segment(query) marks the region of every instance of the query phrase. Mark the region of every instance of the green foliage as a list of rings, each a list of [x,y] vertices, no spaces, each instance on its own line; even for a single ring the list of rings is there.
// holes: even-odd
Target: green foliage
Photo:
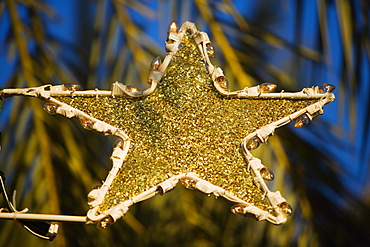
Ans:
[[[179,246],[315,246],[319,245],[356,246],[365,245],[369,238],[369,200],[352,193],[342,182],[345,171],[340,164],[340,157],[331,155],[330,147],[335,150],[348,144],[347,138],[339,133],[354,134],[354,129],[363,128],[365,135],[369,132],[356,113],[358,97],[367,97],[359,93],[365,82],[361,77],[369,57],[369,26],[367,1],[316,1],[314,10],[308,7],[313,1],[292,1],[292,7],[285,1],[252,1],[247,7],[253,9],[253,18],[248,19],[244,5],[231,1],[160,1],[156,2],[116,0],[106,1],[77,1],[72,4],[76,8],[79,22],[75,23],[80,31],[76,37],[77,43],[73,45],[50,33],[50,23],[59,22],[58,10],[42,0],[5,0],[0,3],[0,20],[7,20],[6,36],[3,41],[10,63],[14,64],[10,76],[3,87],[29,87],[47,84],[80,83],[85,89],[106,88],[115,80],[140,87],[145,87],[151,59],[158,55],[164,56],[163,43],[159,46],[150,35],[151,29],[158,26],[160,40],[164,40],[169,22],[176,19],[180,25],[185,20],[194,21],[199,29],[207,31],[216,49],[218,64],[224,69],[233,89],[257,84],[265,80],[275,81],[285,89],[295,89],[320,84],[328,79],[339,79],[337,114],[339,121],[315,121],[304,134],[316,136],[317,142],[332,142],[327,150],[323,145],[311,143],[291,129],[285,128],[272,137],[267,146],[260,147],[254,154],[275,172],[276,178],[270,185],[273,191],[279,189],[296,211],[286,224],[278,227],[233,215],[230,211],[231,204],[225,200],[206,197],[178,186],[176,192],[156,197],[133,206],[125,217],[108,229],[100,230],[95,227],[63,223],[57,237],[52,244],[33,237],[13,222],[0,222],[0,246]],[[4,101],[1,123],[2,139],[1,168],[7,176],[7,190],[18,189],[18,207],[28,207],[31,212],[43,213],[84,215],[87,211],[86,194],[105,177],[111,165],[109,159],[113,139],[85,131],[77,122],[44,113],[38,99],[15,98]],[[310,33],[315,37],[310,39],[305,31],[307,14],[312,16],[309,20],[318,23]],[[347,114],[350,120],[350,130],[344,129]],[[284,16],[293,16],[287,24]],[[70,59],[64,54],[75,54]],[[369,123],[368,114],[363,122]],[[365,173],[369,168],[363,167]]]

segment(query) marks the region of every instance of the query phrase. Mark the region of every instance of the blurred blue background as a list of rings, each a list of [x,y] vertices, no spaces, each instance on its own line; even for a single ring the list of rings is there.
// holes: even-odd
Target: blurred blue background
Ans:
[[[216,50],[215,63],[223,68],[234,90],[270,81],[279,85],[277,90],[298,91],[303,88],[329,83],[335,85],[336,101],[324,107],[324,113],[306,128],[296,129],[290,126],[277,133],[276,142],[272,141],[255,156],[262,158],[267,157],[281,182],[273,184],[276,190],[286,186],[283,194],[299,208],[291,227],[287,226],[285,233],[278,234],[265,225],[261,226],[259,236],[252,241],[257,245],[264,245],[267,238],[270,246],[297,245],[307,246],[332,244],[337,245],[365,244],[369,237],[351,243],[350,239],[362,237],[369,232],[369,225],[361,219],[368,217],[370,200],[369,166],[370,162],[369,119],[369,95],[370,91],[369,70],[369,2],[360,0],[314,1],[309,0],[249,1],[149,1],[101,1],[85,0],[77,1],[5,0],[0,2],[0,84],[3,88],[36,86],[46,84],[80,83],[85,89],[108,89],[115,80],[142,88],[146,87],[146,79],[151,59],[158,55],[165,57],[164,44],[169,23],[175,19],[180,25],[185,21],[195,22],[199,30],[207,31]],[[85,157],[97,151],[93,145],[84,145],[84,138],[75,123],[62,123],[64,130],[57,134],[58,128],[49,116],[42,117],[41,123],[36,123],[35,118],[43,116],[27,100],[3,100],[0,128],[3,138],[3,148],[0,167],[9,177],[6,184],[11,188],[21,190],[21,204],[25,206],[32,205],[38,210],[50,209],[54,212],[70,213],[70,202],[62,197],[70,197],[83,205],[85,194],[104,177],[109,166],[110,141],[96,136],[88,137],[97,145],[102,145],[101,154],[91,155],[102,164],[93,169],[82,166],[91,160]],[[78,241],[71,231],[66,230],[57,245],[83,245],[89,242]],[[229,245],[240,246],[243,240],[220,244],[208,236],[201,241],[199,246]],[[71,185],[81,191],[69,195],[73,189],[61,188],[62,182],[57,179],[59,173],[69,177]],[[138,239],[125,238],[122,243],[154,246],[162,242],[152,239],[152,245]],[[73,185],[73,179],[78,177],[79,172],[87,172],[89,178],[81,184]],[[42,152],[44,145],[38,142],[42,136],[52,143],[48,148],[49,155]],[[17,237],[6,237],[2,234],[0,243],[17,243]],[[220,231],[233,237],[238,230],[223,227]],[[141,219],[134,213],[128,227]],[[61,198],[53,206],[47,202],[56,196]],[[57,182],[36,184],[46,177]],[[84,214],[85,206],[71,213]],[[67,156],[76,156],[75,160],[60,161]],[[55,190],[42,190],[42,186],[55,186]],[[338,239],[334,240],[326,235],[334,232]],[[251,231],[252,222],[241,226]],[[42,124],[44,134],[35,131]],[[148,228],[151,223],[144,220],[141,224]],[[352,228],[346,234],[342,224]],[[35,193],[39,195],[40,200],[32,199]],[[69,142],[63,134],[73,136]],[[167,238],[180,238],[175,233]],[[40,201],[47,204],[44,208],[39,206]],[[196,203],[203,203],[202,199],[195,198]],[[52,162],[54,167],[47,166],[46,162]],[[98,233],[111,238],[109,233]],[[81,168],[73,170],[72,164]],[[221,222],[210,220],[216,225]],[[281,144],[283,152],[278,152]],[[328,212],[319,207],[327,207]]]

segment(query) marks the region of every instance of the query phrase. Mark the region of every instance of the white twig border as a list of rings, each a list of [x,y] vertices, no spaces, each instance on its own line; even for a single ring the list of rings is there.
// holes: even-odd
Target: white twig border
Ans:
[[[113,165],[106,179],[101,187],[92,190],[88,195],[88,202],[90,209],[87,213],[87,224],[93,224],[98,223],[99,226],[104,227],[124,216],[131,205],[154,196],[158,193],[162,194],[172,189],[181,181],[188,188],[196,189],[206,194],[212,194],[223,197],[236,204],[231,211],[244,215],[253,214],[259,220],[266,220],[274,224],[286,223],[287,215],[282,206],[287,201],[281,196],[279,191],[271,192],[268,188],[261,175],[261,169],[266,167],[248,151],[248,142],[255,137],[261,143],[265,143],[274,130],[296,119],[304,114],[308,115],[311,119],[317,115],[323,113],[323,106],[333,101],[336,97],[330,92],[322,93],[319,87],[305,88],[301,92],[293,93],[282,92],[278,93],[265,93],[261,90],[261,86],[248,87],[241,90],[230,92],[225,82],[226,78],[221,68],[212,65],[208,52],[211,43],[206,33],[198,31],[194,23],[185,22],[178,32],[176,24],[171,23],[166,44],[167,54],[162,63],[152,64],[149,75],[150,88],[143,91],[133,90],[124,84],[117,82],[113,83],[111,91],[97,90],[75,91],[64,85],[53,86],[49,85],[34,88],[16,89],[4,89],[1,93],[2,98],[20,95],[40,98],[56,106],[53,113],[62,115],[68,118],[76,117],[83,121],[89,121],[89,129],[108,135],[113,135],[118,137],[122,140],[120,144],[113,148],[113,152],[111,158]],[[143,97],[151,94],[156,88],[173,57],[176,53],[184,35],[188,34],[195,41],[203,58],[205,65],[218,92],[224,96],[242,98],[274,98],[319,99],[316,103],[259,129],[245,137],[241,147],[249,168],[254,174],[254,179],[266,196],[272,208],[270,212],[263,210],[229,193],[222,188],[214,185],[200,178],[194,173],[176,175],[169,178],[148,190],[99,214],[98,209],[118,172],[123,164],[130,147],[130,138],[120,129],[90,116],[85,113],[55,99],[53,96],[80,96]]]

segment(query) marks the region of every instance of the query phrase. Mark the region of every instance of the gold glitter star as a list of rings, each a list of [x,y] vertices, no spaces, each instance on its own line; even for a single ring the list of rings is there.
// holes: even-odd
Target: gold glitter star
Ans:
[[[114,83],[112,91],[75,91],[65,87],[58,91],[56,87],[50,88],[50,96],[44,96],[48,101],[45,109],[51,113],[59,113],[69,117],[79,117],[84,127],[105,133],[119,136],[123,139],[117,145],[112,155],[113,167],[102,187],[93,190],[89,195],[91,209],[88,216],[94,223],[99,221],[101,226],[105,227],[124,215],[130,205],[159,193],[164,193],[174,187],[179,180],[188,188],[197,189],[205,193],[224,197],[238,204],[232,208],[233,213],[253,214],[260,220],[268,220],[273,223],[280,224],[286,222],[286,216],[291,214],[291,208],[279,192],[270,192],[262,179],[271,180],[273,176],[260,160],[253,157],[249,151],[267,140],[276,128],[298,118],[296,126],[300,127],[322,112],[322,106],[334,99],[329,89],[329,85],[304,90],[299,93],[264,93],[274,89],[271,83],[235,92],[227,92],[227,82],[221,70],[210,64],[209,58],[214,52],[207,35],[196,30],[194,24],[186,22],[179,31],[171,24],[166,48],[169,52],[170,60],[165,59],[166,65],[161,64],[157,58],[152,64],[152,86],[148,93],[140,92],[136,89],[119,83]],[[117,97],[121,89],[123,93]],[[161,79],[155,73],[160,73]]]

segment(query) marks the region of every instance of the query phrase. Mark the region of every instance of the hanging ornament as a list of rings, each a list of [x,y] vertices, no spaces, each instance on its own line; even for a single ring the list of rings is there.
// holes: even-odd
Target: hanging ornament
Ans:
[[[276,129],[298,118],[298,123],[305,114],[316,115],[321,114],[324,105],[334,100],[334,96],[328,86],[322,86],[319,90],[307,89],[294,93],[281,92],[273,94],[276,84],[267,83],[236,91],[228,91],[227,79],[221,68],[213,66],[208,57],[214,55],[214,49],[205,33],[198,31],[193,23],[185,22],[179,30],[175,21],[169,27],[166,45],[167,55],[162,61],[159,57],[154,59],[149,68],[149,80],[150,88],[141,91],[118,82],[113,83],[112,90],[101,90],[79,91],[74,87],[52,86],[45,91],[45,86],[29,89],[4,89],[1,94],[6,98],[15,95],[23,95],[37,97],[47,101],[45,108],[49,113],[79,118],[86,129],[119,137],[113,148],[112,159],[113,165],[101,187],[95,188],[90,192],[88,202],[90,209],[87,214],[87,222],[105,228],[124,216],[132,204],[145,200],[157,194],[164,194],[174,188],[179,181],[188,189],[198,190],[208,195],[221,196],[236,204],[231,211],[243,215],[253,215],[259,220],[266,220],[274,224],[284,224],[293,211],[291,207],[279,193],[270,191],[265,181],[273,181],[274,175],[261,161],[253,156],[250,151],[265,143]]]

